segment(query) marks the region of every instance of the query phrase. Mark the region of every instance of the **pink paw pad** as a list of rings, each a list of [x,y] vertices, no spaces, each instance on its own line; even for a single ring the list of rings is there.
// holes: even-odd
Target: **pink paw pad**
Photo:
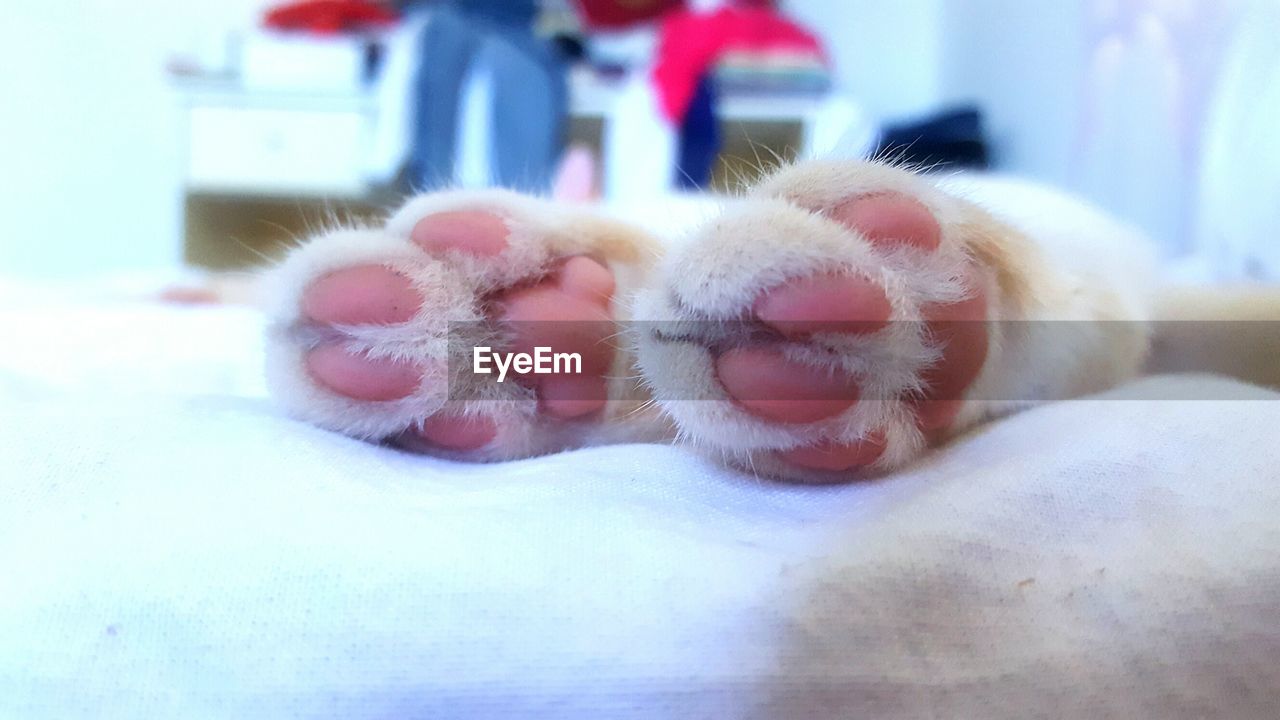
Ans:
[[[836,207],[829,215],[832,219],[857,231],[869,241],[878,245],[901,244],[927,251],[937,250],[941,242],[941,226],[931,212],[919,201],[899,193],[885,192],[856,197]]]
[[[987,304],[983,293],[976,291],[972,297],[955,304],[934,306],[925,309],[925,318],[929,332],[934,341],[943,346],[942,357],[938,363],[924,370],[922,376],[928,389],[925,396],[917,404],[917,417],[920,427],[927,432],[942,430],[956,418],[962,404],[961,397],[971,384],[976,380],[984,365],[989,347],[986,322]]]
[[[755,316],[766,324],[788,336],[799,336],[822,332],[869,333],[882,329],[888,322],[892,309],[882,288],[870,281],[862,278],[832,274],[821,274],[797,279],[766,291],[757,297],[753,308]]]
[[[407,322],[417,313],[423,299],[407,277],[386,267],[366,265],[345,268],[326,274],[307,287],[301,298],[301,313],[311,321],[336,325],[387,325]],[[305,358],[306,369],[313,379],[336,393],[358,400],[377,402],[402,399],[414,393],[422,379],[422,369],[409,362],[371,358],[349,352],[337,344],[326,344],[311,350]]]
[[[835,416],[851,407],[858,398],[859,389],[853,378],[839,372],[811,366],[786,358],[780,347],[731,348],[716,359],[717,376],[729,396],[752,415],[780,423],[808,423]],[[793,340],[817,333],[872,333],[888,324],[891,308],[883,290],[869,280],[845,275],[820,274],[796,279],[769,289],[758,295],[752,309],[756,319]]]
[[[557,375],[546,378],[538,385],[542,411],[562,419],[572,419],[582,417],[599,411],[604,408],[607,400],[607,381],[602,375]]]
[[[429,215],[416,223],[410,233],[411,240],[428,253],[439,254],[449,251],[455,251],[478,257],[490,257],[498,255],[508,247],[507,238],[509,231],[505,221],[496,215],[481,211],[450,211]]]
[[[850,408],[858,400],[859,390],[855,379],[839,371],[811,366],[788,359],[779,347],[748,347],[729,349],[716,359],[716,373],[726,392],[746,411],[763,419],[789,424],[813,422],[833,417]],[[867,279],[838,274],[820,274],[796,279],[766,290],[757,297],[752,309],[756,318],[792,340],[816,333],[871,333],[886,327],[892,311],[883,289]]]
[[[377,324],[394,324],[406,322],[416,314],[423,299],[406,276],[382,266],[367,265],[344,268],[324,275],[309,286],[303,294],[301,304],[303,315],[316,322],[340,325]]]
[[[715,369],[722,386],[740,407],[760,418],[786,424],[808,423],[832,417],[845,411],[856,402],[859,390],[853,378],[840,373],[790,360],[777,347],[747,347],[728,350],[716,359]]]
[[[537,347],[549,348],[556,353],[573,353],[581,358],[580,374],[535,375],[527,374],[520,378],[526,385],[537,387],[543,411],[557,418],[572,419],[586,416],[603,408],[607,398],[606,378],[617,350],[613,341],[616,330],[609,307],[615,287],[613,275],[603,264],[584,256],[575,256],[564,261],[551,276],[533,286],[513,289],[500,294],[495,299],[500,309],[497,320],[515,332],[511,351],[532,354]]]
[[[372,358],[362,355],[352,354],[339,345],[329,344],[317,347],[306,355],[305,363],[307,370],[314,379],[331,390],[353,399],[376,402],[398,400],[413,394],[421,383],[423,372],[421,368],[412,363],[382,358]]]
[[[607,375],[614,359],[616,330],[610,308],[617,284],[610,268],[588,256],[574,256],[561,260],[548,275],[531,284],[502,290],[485,299],[492,308],[489,321],[507,327],[514,337],[506,351],[532,353],[536,347],[548,347],[558,353],[574,353],[581,358],[580,374],[528,375],[514,379],[537,390],[540,410],[550,417],[567,420],[584,418],[600,411],[607,402]],[[408,277],[385,266],[360,264],[324,274],[304,290],[300,303],[303,316],[313,322],[334,325],[388,325],[410,322],[420,310],[425,298]],[[418,391],[424,374],[414,362],[372,358],[348,351],[336,342],[310,350],[304,360],[308,375],[330,391],[354,400],[379,402],[403,399]],[[411,241],[432,255],[462,253],[479,258],[494,258],[508,248],[508,228],[503,218],[485,211],[455,211],[432,214],[415,223],[410,234]],[[425,419],[413,436],[433,447],[458,451],[478,450],[492,443],[499,433],[493,418],[457,415],[446,412]]]
[[[866,467],[877,461],[885,449],[885,439],[883,433],[876,433],[864,440],[851,443],[827,443],[795,449],[778,453],[777,457],[796,466],[812,470],[835,472],[854,470]]]
[[[458,451],[470,451],[486,446],[496,438],[498,430],[496,423],[492,418],[480,416],[463,417],[449,414],[439,414],[425,419],[418,434],[422,439],[439,448]]]
[[[831,418],[849,410],[859,399],[858,380],[838,369],[808,365],[785,358],[780,346],[735,348],[722,353],[714,363],[721,386],[737,405],[758,418],[784,424],[811,423]],[[893,309],[883,287],[866,278],[829,273],[821,273],[791,280],[761,292],[753,303],[753,316],[794,343],[816,333],[873,333],[888,326]],[[918,424],[930,439],[937,439],[958,414],[963,394],[980,373],[987,354],[986,301],[980,292],[953,305],[925,307],[922,318],[933,341],[943,347],[941,361],[921,372],[929,392],[914,404]],[[907,246],[927,253],[938,249],[943,231],[936,217],[919,201],[901,193],[887,192],[856,197],[829,211],[830,218],[851,228],[877,247]],[[777,453],[776,457],[798,467],[818,471],[848,471],[876,463],[887,445],[883,432],[852,443],[829,442]],[[980,287],[975,276],[972,287]]]

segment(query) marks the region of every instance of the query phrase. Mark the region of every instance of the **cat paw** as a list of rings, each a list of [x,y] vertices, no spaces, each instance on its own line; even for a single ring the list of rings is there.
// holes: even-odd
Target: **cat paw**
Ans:
[[[436,193],[413,199],[381,228],[344,229],[322,234],[292,253],[273,276],[272,328],[269,334],[268,377],[272,390],[292,415],[326,428],[368,440],[389,441],[414,450],[474,460],[494,460],[528,456],[590,442],[591,431],[608,412],[614,377],[630,377],[614,341],[618,273],[643,262],[642,238],[617,226],[577,216],[535,199],[503,191]],[[477,373],[473,360],[476,346],[500,353],[533,353],[538,346],[579,357],[578,365],[554,365],[558,373],[515,372],[498,382],[496,368],[486,362],[489,374]]]
[[[784,170],[727,211],[664,262],[658,286],[641,296],[638,313],[656,321],[638,338],[638,363],[660,406],[673,417],[683,437],[757,474],[809,481],[828,481],[900,467],[965,423],[968,394],[988,366],[995,347],[989,323],[996,274],[973,253],[969,236],[976,231],[966,208],[921,178],[894,168],[858,163],[812,163]]]

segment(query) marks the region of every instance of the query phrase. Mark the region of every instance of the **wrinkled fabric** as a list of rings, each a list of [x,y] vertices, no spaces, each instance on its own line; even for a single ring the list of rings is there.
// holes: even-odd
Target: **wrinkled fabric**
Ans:
[[[1280,477],[1275,440],[1280,413],[1277,393],[1209,377],[1151,378],[1097,398],[1041,407],[979,430],[890,478],[835,487],[786,487],[722,468],[685,448],[643,444],[601,447],[505,464],[467,465],[407,454],[334,435],[284,418],[249,378],[260,361],[261,318],[245,310],[165,308],[130,302],[83,304],[44,300],[0,309],[7,350],[0,354],[0,718],[681,718],[879,717],[1086,718],[1273,717],[1280,698]]]

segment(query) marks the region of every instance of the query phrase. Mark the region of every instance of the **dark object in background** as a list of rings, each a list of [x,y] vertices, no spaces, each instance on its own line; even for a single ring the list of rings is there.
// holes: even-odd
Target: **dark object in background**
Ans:
[[[714,77],[710,72],[702,76],[679,128],[676,175],[674,184],[677,188],[685,190],[700,190],[709,187],[715,163],[722,144],[722,134],[716,110],[717,104],[717,92]]]
[[[584,60],[586,56],[586,49],[583,40],[580,36],[562,33],[556,33],[549,38],[550,42],[565,61],[572,63]]]
[[[884,125],[874,153],[875,157],[888,159],[926,170],[935,169],[952,170],[961,168],[974,169],[985,169],[989,167],[989,147],[984,133],[981,111],[975,107],[959,107],[934,114],[918,120]]]

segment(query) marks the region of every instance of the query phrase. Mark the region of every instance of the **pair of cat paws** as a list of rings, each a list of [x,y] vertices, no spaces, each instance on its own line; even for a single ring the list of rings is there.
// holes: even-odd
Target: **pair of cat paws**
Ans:
[[[382,227],[348,228],[322,234],[292,253],[275,273],[268,371],[273,390],[296,417],[349,435],[463,459],[500,461],[586,444],[674,436],[760,474],[804,480],[841,479],[900,466],[976,418],[964,396],[980,380],[996,347],[988,321],[999,301],[998,270],[980,249],[994,230],[975,209],[909,172],[865,162],[800,165],[773,176],[671,251],[637,230],[572,208],[504,191],[436,193],[412,199]],[[535,356],[539,347],[581,360],[551,373],[513,373],[503,381],[475,370],[476,347]]]

